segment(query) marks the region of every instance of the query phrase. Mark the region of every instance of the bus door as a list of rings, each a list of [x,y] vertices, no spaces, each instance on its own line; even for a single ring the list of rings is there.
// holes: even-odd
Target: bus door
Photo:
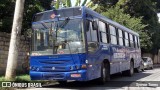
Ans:
[[[86,28],[87,30],[86,31],[87,45],[88,52],[87,59],[89,63],[88,62],[89,66],[88,71],[89,71],[88,76],[91,78],[89,79],[95,78],[99,76],[99,74],[97,74],[97,70],[100,69],[98,63],[100,54],[99,53],[99,48],[98,35],[97,30],[98,32],[98,27],[96,31],[94,27],[93,29],[94,25],[93,27],[94,24],[93,21],[89,20],[86,21],[87,25],[86,23],[87,28]]]

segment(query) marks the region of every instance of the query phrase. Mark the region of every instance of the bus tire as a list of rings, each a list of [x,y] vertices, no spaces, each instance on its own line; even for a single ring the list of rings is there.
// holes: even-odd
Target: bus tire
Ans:
[[[97,80],[99,80],[100,84],[105,84],[105,82],[110,80],[110,70],[109,63],[102,63],[101,68],[101,77]]]
[[[130,69],[126,71],[123,71],[122,74],[126,76],[130,76],[131,77],[134,73],[134,65],[133,61],[130,61]]]
[[[134,65],[133,61],[130,61],[130,68],[127,72],[127,76],[131,76],[130,77],[134,74]]]
[[[65,86],[67,83],[67,81],[58,81],[59,84],[63,86]]]
[[[139,73],[141,70],[140,66],[136,68],[135,71],[137,73]]]

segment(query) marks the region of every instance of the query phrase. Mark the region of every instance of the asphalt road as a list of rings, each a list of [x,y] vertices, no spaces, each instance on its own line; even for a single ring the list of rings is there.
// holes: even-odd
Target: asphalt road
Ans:
[[[145,70],[144,72],[136,73],[131,77],[124,76],[121,74],[120,73],[118,74],[111,75],[111,81],[107,82],[105,83],[107,84],[101,85],[94,80],[93,81],[83,82],[70,82],[63,86],[58,84],[59,83],[51,83],[42,87],[43,88],[28,88],[24,90],[76,90],[74,89],[82,90],[80,89],[85,90],[96,90],[94,89],[99,90],[160,90],[160,66],[159,68],[155,68],[152,70]]]

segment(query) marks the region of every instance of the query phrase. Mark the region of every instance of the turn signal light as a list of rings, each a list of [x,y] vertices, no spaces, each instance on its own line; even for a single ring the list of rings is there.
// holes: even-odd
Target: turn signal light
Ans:
[[[88,66],[84,64],[80,67],[83,69],[86,69],[87,67]]]

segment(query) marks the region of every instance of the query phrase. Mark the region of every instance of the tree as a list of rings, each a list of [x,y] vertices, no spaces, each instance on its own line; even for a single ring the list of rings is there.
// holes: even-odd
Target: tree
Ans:
[[[91,1],[87,3],[87,0],[85,0],[82,2],[81,0],[77,0],[75,6],[85,6],[91,8],[93,10],[95,10],[98,6],[98,4],[95,4]],[[58,9],[60,8],[59,5],[61,3],[67,7],[72,7],[71,2],[70,0],[66,0],[66,2],[65,2],[62,0],[61,2],[58,0],[57,0],[55,4],[53,4],[57,7],[55,8]],[[82,4],[81,5],[81,3],[82,3]]]
[[[46,10],[50,10],[51,8],[51,4],[53,0],[38,0],[35,2],[40,2],[41,7],[45,8],[43,9]]]
[[[31,24],[34,14],[38,12],[43,11],[45,10],[44,6],[43,8],[39,0],[27,0],[26,2],[25,0],[24,11],[23,15],[24,15],[23,19],[23,23],[22,30],[21,29],[22,34],[24,34],[28,33],[31,29]]]
[[[85,5],[87,2],[87,0],[84,0],[81,5],[81,0],[77,0],[75,6],[85,6]]]
[[[17,0],[16,3],[15,11],[14,16],[12,31],[10,43],[10,45],[8,57],[6,72],[5,78],[11,80],[9,79],[14,79],[14,78],[16,75],[16,70],[18,55],[19,42],[19,38],[21,31],[23,16],[24,4],[25,0]]]
[[[131,29],[132,30],[133,30],[139,33],[140,34],[140,38],[141,46],[142,48],[147,49],[151,48],[152,43],[150,38],[146,32],[144,30],[147,25],[143,24],[142,21],[142,17],[136,18],[137,17],[132,17],[128,14],[124,13],[124,10],[120,8],[121,7],[117,5],[115,6],[114,6],[108,9],[107,11],[102,13],[102,15],[103,15],[123,25]]]
[[[66,5],[67,7],[71,7],[72,5],[70,0],[66,0]]]
[[[80,6],[81,0],[77,0],[75,6]]]
[[[156,0],[157,2],[157,7],[159,13],[160,11],[160,0]]]
[[[57,9],[59,9],[59,4],[60,4],[59,0],[57,0],[55,7]]]
[[[15,8],[15,0],[0,0],[0,31],[2,32],[6,32],[10,33],[12,28],[13,18],[14,12],[13,8]],[[45,0],[40,1],[42,0],[27,0],[25,3],[24,11],[23,15],[24,14],[23,20],[22,33],[23,34],[29,29],[31,28],[31,24],[32,20],[34,14],[41,11],[47,10],[47,9],[50,5],[51,4],[49,1],[46,7],[43,7],[42,3],[44,2],[41,2]]]
[[[119,3],[120,7],[124,9],[124,12],[129,14],[133,17],[139,17],[143,16],[142,21],[142,23],[149,25],[145,27],[145,31],[146,31],[149,37],[151,37],[151,40],[153,43],[150,51],[147,50],[149,49],[143,49],[142,47],[142,51],[147,52],[153,52],[151,53],[156,54],[158,53],[158,49],[160,49],[160,45],[159,47],[160,42],[157,40],[160,40],[160,36],[156,36],[160,34],[160,23],[159,25],[158,20],[157,13],[160,1],[158,0],[119,0],[118,5]]]
[[[81,6],[85,6],[85,5],[87,2],[87,0],[84,0]]]
[[[14,12],[12,8],[16,7],[14,6],[15,4],[16,3],[12,0],[13,1],[5,0],[0,0],[0,31],[3,32],[10,32],[12,27],[12,23],[13,17],[12,17]]]

